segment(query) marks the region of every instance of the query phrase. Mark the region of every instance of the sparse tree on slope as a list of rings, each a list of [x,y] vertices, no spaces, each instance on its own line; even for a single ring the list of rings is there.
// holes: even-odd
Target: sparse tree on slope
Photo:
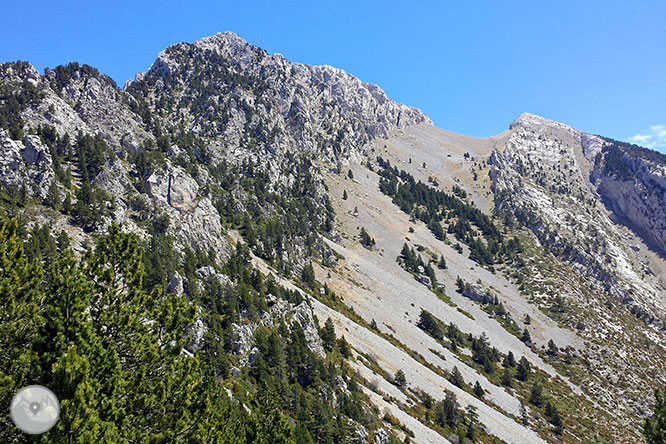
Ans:
[[[664,398],[664,392],[656,389],[655,394],[656,402],[653,415],[645,420],[643,429],[643,433],[648,443],[649,444],[666,444],[666,401]]]

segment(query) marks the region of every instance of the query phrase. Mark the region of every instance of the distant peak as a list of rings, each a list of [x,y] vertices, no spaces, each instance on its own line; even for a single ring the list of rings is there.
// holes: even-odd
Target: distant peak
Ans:
[[[534,114],[528,113],[524,113],[520,115],[511,123],[509,128],[512,129],[515,127],[524,126],[529,126],[540,125],[538,126],[553,124],[558,123],[554,121]]]
[[[221,46],[234,46],[238,47],[245,46],[254,46],[247,42],[247,41],[231,31],[224,31],[226,32],[221,32],[214,35],[202,38],[194,42],[193,45],[204,48],[209,48],[210,50],[212,45],[218,48]]]
[[[530,113],[523,113],[510,124],[509,129],[520,128],[532,128],[530,129],[556,128],[579,133],[583,133],[578,130],[568,125]]]

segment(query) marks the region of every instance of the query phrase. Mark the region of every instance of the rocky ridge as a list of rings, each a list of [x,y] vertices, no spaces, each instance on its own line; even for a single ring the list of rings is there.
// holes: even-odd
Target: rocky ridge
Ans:
[[[366,288],[354,288],[364,276],[396,269],[379,267],[374,254],[394,258],[404,237],[418,236],[406,231],[408,215],[398,231],[382,230],[363,207],[369,200],[362,186],[376,187],[375,174],[360,167],[374,161],[376,151],[387,150],[386,141],[419,126],[426,133],[434,131],[428,118],[415,109],[390,101],[380,89],[332,67],[292,64],[279,54],[270,55],[229,32],[178,45],[165,49],[149,69],[121,89],[93,68],[74,64],[39,73],[27,63],[0,64],[0,87],[33,97],[20,105],[21,131],[0,130],[0,180],[46,204],[53,192],[77,201],[83,182],[80,153],[64,153],[42,128],[51,126],[60,138],[67,134],[74,144],[88,136],[99,137],[111,150],[90,182],[108,195],[101,221],[86,234],[76,219],[56,205],[37,220],[80,230],[74,241],[79,247],[113,220],[148,240],[162,224],[181,256],[188,248],[222,261],[232,254],[234,245],[249,244],[267,272],[280,274],[304,287],[306,266],[314,259],[320,282],[334,283],[330,270],[358,247],[353,241],[360,219],[369,225],[380,247],[375,251],[360,250],[365,260],[338,271],[349,294],[341,298],[369,322],[379,318],[377,300],[395,308],[378,328],[442,367],[458,365],[467,381],[482,380],[490,399],[482,402],[406,353],[401,358],[416,380],[425,371],[437,382],[428,386],[436,400],[453,388],[468,404],[490,412],[481,422],[508,442],[520,442],[521,436],[536,438],[535,431],[515,420],[522,400],[516,392],[506,389],[415,327],[420,303],[443,319],[467,328],[465,333],[492,332],[490,342],[500,352],[514,351],[528,356],[535,366],[554,376],[557,372],[538,354],[537,341],[529,347],[468,299],[486,304],[490,289],[513,311],[538,313],[537,307],[563,325],[576,340],[561,341],[581,348],[575,357],[585,361],[589,375],[569,384],[613,412],[614,429],[624,437],[636,433],[622,431],[622,421],[645,414],[650,379],[666,373],[663,365],[664,285],[653,263],[640,254],[642,238],[663,255],[665,227],[663,158],[532,115],[520,115],[504,137],[493,140],[494,151],[476,153],[490,164],[495,213],[504,217],[510,230],[527,227],[538,250],[534,262],[546,259],[559,275],[554,279],[545,266],[529,264],[529,282],[512,295],[519,303],[507,299],[511,268],[473,271],[479,265],[417,227],[419,240],[440,256],[446,254],[450,269],[469,279],[484,279],[452,309],[425,287],[405,292],[399,284],[379,295]],[[289,319],[300,323],[311,351],[325,357],[314,313],[308,302],[295,304],[272,300],[255,324],[244,317],[231,323],[232,349],[242,366],[251,366],[259,352],[254,340],[255,329]],[[346,330],[356,354],[382,347],[384,371],[396,372],[393,343],[367,344],[377,331],[360,326],[360,321],[335,311],[336,325]],[[479,203],[486,198],[446,170],[429,171],[426,167],[451,158],[463,165],[455,174],[464,175],[469,154],[441,151],[412,165],[412,157],[428,143],[398,161],[415,174],[444,176],[467,189]],[[231,281],[212,265],[195,269],[197,284],[188,288],[178,271],[169,276],[167,291],[179,293],[200,290],[211,277],[224,287]],[[341,208],[342,187],[333,194],[325,183],[356,190],[351,199],[360,207],[333,218],[329,196]],[[293,201],[307,210],[296,217],[298,225],[309,223],[306,235],[292,235],[281,222],[298,207],[280,207]],[[418,401],[416,392],[392,388],[400,400],[388,404],[393,411],[430,430],[396,406]],[[197,351],[208,332],[204,320],[198,318],[188,350]],[[378,191],[371,196],[382,217],[400,219]],[[438,281],[452,287],[453,271],[438,271]],[[62,181],[55,163],[61,162],[71,181]],[[316,302],[316,313],[330,315],[332,309]],[[235,366],[229,373],[236,378],[244,371]],[[561,334],[552,326],[541,336]],[[383,433],[376,433],[376,442],[386,441]],[[321,298],[330,296],[322,285]],[[360,441],[370,436],[359,431]]]
[[[511,133],[503,150],[495,150],[490,157],[492,185],[498,214],[512,217],[531,230],[536,240],[551,254],[575,270],[575,275],[555,275],[538,266],[532,269],[527,296],[545,310],[559,312],[558,318],[592,343],[584,352],[591,363],[588,374],[603,393],[595,395],[633,415],[641,413],[647,394],[639,388],[651,379],[641,371],[647,367],[664,371],[655,349],[663,352],[665,320],[662,315],[666,303],[664,283],[655,273],[661,265],[658,260],[651,263],[641,251],[648,247],[643,243],[662,238],[664,193],[659,191],[664,168],[655,152],[652,159],[640,158],[623,151],[619,156],[626,168],[620,172],[607,167],[617,142],[582,132],[562,124],[532,115],[521,115],[511,126]],[[631,359],[626,358],[627,350],[631,350]],[[625,388],[617,392],[617,383]],[[654,345],[646,349],[646,341]],[[616,223],[624,220],[625,227]]]
[[[328,66],[311,66],[288,62],[281,54],[270,55],[228,31],[202,39],[192,44],[181,43],[165,49],[149,69],[127,84],[125,89],[131,93],[141,93],[152,110],[163,116],[172,116],[177,108],[178,121],[163,122],[166,127],[179,125],[198,134],[218,138],[221,145],[232,149],[249,145],[251,139],[257,139],[263,146],[253,148],[270,156],[291,151],[317,152],[335,160],[360,160],[359,156],[368,150],[370,142],[377,137],[387,137],[393,130],[430,120],[416,109],[390,101],[378,86],[365,83],[341,70]]]

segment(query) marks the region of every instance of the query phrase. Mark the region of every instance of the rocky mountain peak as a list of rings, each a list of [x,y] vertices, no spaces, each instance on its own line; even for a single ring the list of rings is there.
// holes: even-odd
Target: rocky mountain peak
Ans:
[[[22,61],[18,61],[14,62],[0,63],[0,80],[7,82],[20,82],[24,80],[27,80],[34,84],[40,79],[40,75],[38,70],[28,62]]]
[[[567,125],[544,117],[529,113],[524,113],[519,116],[510,124],[509,129],[512,130],[521,129],[542,132],[548,132],[553,133],[557,131],[561,131],[572,134],[578,135],[582,134],[579,130]]]
[[[142,96],[163,120],[162,125],[175,131],[187,130],[201,136],[223,140],[225,145],[246,148],[249,140],[254,139],[274,154],[288,152],[322,152],[330,159],[343,157],[355,159],[368,148],[375,137],[386,137],[395,129],[430,121],[420,110],[390,101],[378,86],[365,83],[344,71],[328,66],[314,66],[292,63],[279,54],[270,55],[262,49],[247,43],[235,34],[227,32],[204,38],[191,44],[183,43],[171,46],[161,53],[148,71],[139,75],[125,89],[133,94]],[[175,112],[180,118],[177,123],[172,119]]]

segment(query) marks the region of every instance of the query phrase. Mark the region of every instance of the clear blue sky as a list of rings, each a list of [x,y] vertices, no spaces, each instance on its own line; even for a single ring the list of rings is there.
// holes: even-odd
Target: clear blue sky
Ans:
[[[167,46],[229,30],[272,53],[279,52],[293,62],[336,65],[365,81],[380,85],[392,99],[420,108],[441,128],[474,136],[487,136],[503,131],[515,117],[526,111],[567,123],[585,131],[625,140],[633,139],[666,152],[666,1],[397,1],[328,2],[186,1],[23,1],[6,2],[0,21],[0,61],[27,60],[41,70],[74,61],[88,63],[114,78],[119,85],[150,66],[158,53]]]

